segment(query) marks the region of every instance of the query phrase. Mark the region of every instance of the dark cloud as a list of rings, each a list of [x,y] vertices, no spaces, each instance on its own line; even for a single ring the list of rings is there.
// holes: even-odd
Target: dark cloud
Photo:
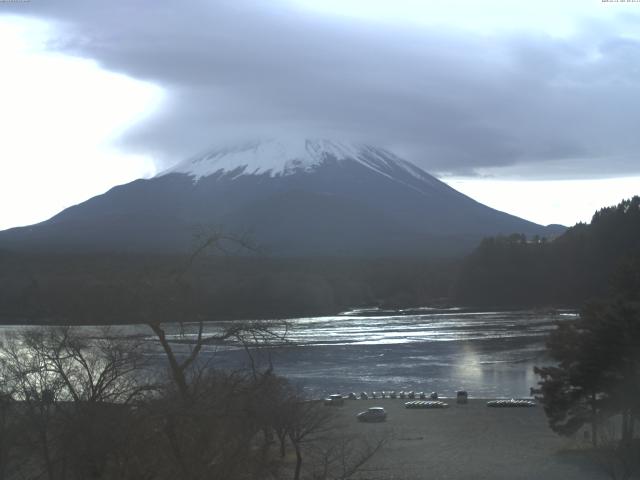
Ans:
[[[554,177],[552,169],[563,163],[574,168],[558,169],[558,176],[640,174],[640,136],[637,132],[640,108],[640,41],[620,36],[610,24],[592,22],[571,38],[557,38],[532,34],[486,35],[326,17],[298,11],[279,2],[256,2],[251,0],[172,2],[166,0],[114,2],[61,1],[29,3],[21,12],[54,21],[57,27],[52,49],[97,60],[103,67],[164,86],[169,96],[163,110],[129,132],[121,141],[126,148],[150,152],[165,165],[229,139],[292,134],[349,138],[385,146],[407,156],[431,171],[470,174],[482,168],[528,164],[526,175]],[[637,19],[626,17],[627,24]]]

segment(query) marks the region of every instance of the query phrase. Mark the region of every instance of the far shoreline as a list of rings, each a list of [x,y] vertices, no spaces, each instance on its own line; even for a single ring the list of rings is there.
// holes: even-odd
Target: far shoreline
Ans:
[[[268,315],[251,318],[240,317],[236,318],[211,318],[200,320],[189,320],[183,321],[177,320],[159,322],[165,325],[196,325],[200,323],[216,323],[267,322],[288,321],[312,318],[334,317],[341,318],[347,318],[351,316],[377,317],[394,316],[414,316],[443,313],[481,313],[530,312],[544,314],[567,313],[579,314],[581,308],[568,306],[554,307],[479,307],[458,306],[442,307],[421,306],[392,309],[380,308],[380,313],[371,312],[367,315],[349,315],[349,313],[359,310],[372,310],[372,307],[354,307],[332,313],[304,314],[291,313],[291,315],[275,316]],[[21,322],[12,320],[0,320],[0,327],[29,327],[33,326],[68,327],[120,327],[148,325],[150,322],[66,322],[55,320],[47,320],[39,319]]]

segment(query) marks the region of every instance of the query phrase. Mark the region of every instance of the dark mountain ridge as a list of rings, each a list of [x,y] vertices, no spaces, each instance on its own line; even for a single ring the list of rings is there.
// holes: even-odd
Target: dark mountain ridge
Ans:
[[[266,253],[278,256],[368,256],[456,255],[470,251],[485,236],[517,232],[528,235],[555,236],[564,229],[559,226],[545,227],[487,207],[458,192],[415,166],[382,149],[360,145],[356,146],[322,140],[306,140],[290,144],[273,141],[246,145],[193,158],[154,178],[134,181],[72,207],[42,223],[0,232],[0,247],[30,251],[137,252],[170,253],[188,252],[193,246],[193,233],[222,226],[226,231],[248,233]]]

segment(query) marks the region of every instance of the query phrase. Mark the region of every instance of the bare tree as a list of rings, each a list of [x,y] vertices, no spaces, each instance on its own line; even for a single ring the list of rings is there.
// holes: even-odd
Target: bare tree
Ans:
[[[4,370],[4,365],[0,363],[0,480],[10,479],[11,467],[17,444],[17,440],[20,428],[19,424],[16,420],[16,404],[12,388],[11,383],[7,381],[7,376]]]
[[[25,443],[24,448],[35,451],[40,460],[44,473],[49,480],[54,480],[56,476],[57,455],[56,451],[56,430],[55,399],[61,394],[63,387],[63,381],[47,367],[47,362],[41,350],[30,351],[25,344],[23,331],[16,335],[9,336],[0,347],[0,358],[4,379],[4,383],[8,384],[16,400],[20,401],[22,407],[20,413],[23,419],[23,425],[29,430],[24,439]],[[32,468],[37,467],[32,461]]]
[[[144,363],[138,340],[113,337],[111,330],[103,330],[98,336],[90,337],[75,327],[24,329],[6,340],[0,349],[4,378],[21,407],[18,411],[27,429],[27,450],[38,451],[47,477],[51,480],[73,474],[79,478],[99,477],[104,472],[110,459],[119,452],[123,441],[123,429],[112,428],[114,424],[125,424],[131,402],[141,397],[151,387],[140,383],[140,370]]]
[[[20,333],[21,346],[31,355],[36,355],[42,362],[41,367],[51,376],[57,379],[60,384],[58,399],[72,401],[78,409],[88,404],[108,402],[122,404],[128,404],[149,389],[150,385],[141,385],[139,381],[139,373],[146,365],[143,349],[143,343],[140,339],[123,337],[110,327],[103,328],[94,337],[82,332],[78,327],[62,326],[35,330],[26,330]]]
[[[289,424],[287,429],[287,433],[295,451],[296,457],[294,480],[299,480],[302,468],[304,445],[319,441],[335,428],[333,411],[322,406],[320,402],[299,399],[290,405],[290,411]]]
[[[189,381],[189,371],[196,361],[203,347],[208,344],[217,344],[233,338],[246,346],[248,337],[257,340],[273,334],[274,330],[263,322],[252,322],[230,323],[219,333],[204,334],[203,313],[192,310],[193,299],[195,289],[193,285],[186,281],[186,276],[194,267],[197,260],[211,252],[227,255],[232,252],[245,251],[256,251],[255,247],[246,236],[229,234],[220,229],[208,230],[202,229],[194,237],[194,248],[182,266],[171,271],[170,275],[173,279],[175,285],[177,312],[182,308],[182,312],[176,314],[180,316],[174,319],[177,323],[181,335],[184,336],[186,326],[191,322],[195,322],[197,330],[194,341],[188,343],[190,349],[188,354],[181,356],[177,355],[168,339],[166,331],[161,322],[156,319],[150,319],[146,322],[157,338],[167,358],[170,375],[182,399],[186,401],[191,396]]]
[[[314,480],[346,480],[352,478],[358,473],[366,472],[366,464],[384,447],[390,436],[384,433],[376,437],[366,439],[361,436],[340,434],[330,437],[315,448],[314,464],[312,470],[312,476]]]
[[[227,341],[232,341],[244,348],[252,362],[254,377],[256,372],[251,351],[251,347],[284,342],[287,331],[286,322],[247,321],[243,322],[229,322],[219,332],[204,334],[205,323],[201,321],[195,324],[196,331],[194,339],[188,342],[181,341],[182,346],[186,343],[189,348],[189,352],[181,356],[175,352],[164,327],[158,323],[148,323],[158,340],[167,358],[170,375],[182,399],[186,401],[192,394],[192,390],[197,387],[197,381],[189,381],[198,377],[198,372],[205,370],[196,368],[198,358],[204,346],[209,345],[217,345]],[[185,323],[177,324],[183,337],[186,331]],[[206,366],[211,367],[207,362]]]

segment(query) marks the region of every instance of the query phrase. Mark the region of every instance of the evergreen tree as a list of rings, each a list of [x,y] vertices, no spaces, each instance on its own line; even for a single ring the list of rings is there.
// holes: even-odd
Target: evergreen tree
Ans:
[[[551,428],[561,435],[571,435],[587,423],[592,425],[592,442],[597,445],[599,423],[606,418],[615,415],[622,415],[622,442],[628,444],[633,440],[635,420],[640,414],[640,304],[617,300],[607,303],[592,303],[583,310],[578,321],[560,324],[549,337],[547,345],[551,357],[559,363],[555,366],[534,369],[541,378],[542,402]]]
[[[612,276],[621,267],[627,267],[621,273],[628,297],[640,296],[639,260],[640,256],[640,196],[635,196],[614,206],[601,209],[594,214],[590,224],[579,223],[569,229],[562,235],[549,242],[533,238],[530,242],[520,234],[485,239],[463,264],[454,287],[454,296],[457,303],[487,307],[578,306],[591,299],[605,298],[611,294],[610,287]]]

